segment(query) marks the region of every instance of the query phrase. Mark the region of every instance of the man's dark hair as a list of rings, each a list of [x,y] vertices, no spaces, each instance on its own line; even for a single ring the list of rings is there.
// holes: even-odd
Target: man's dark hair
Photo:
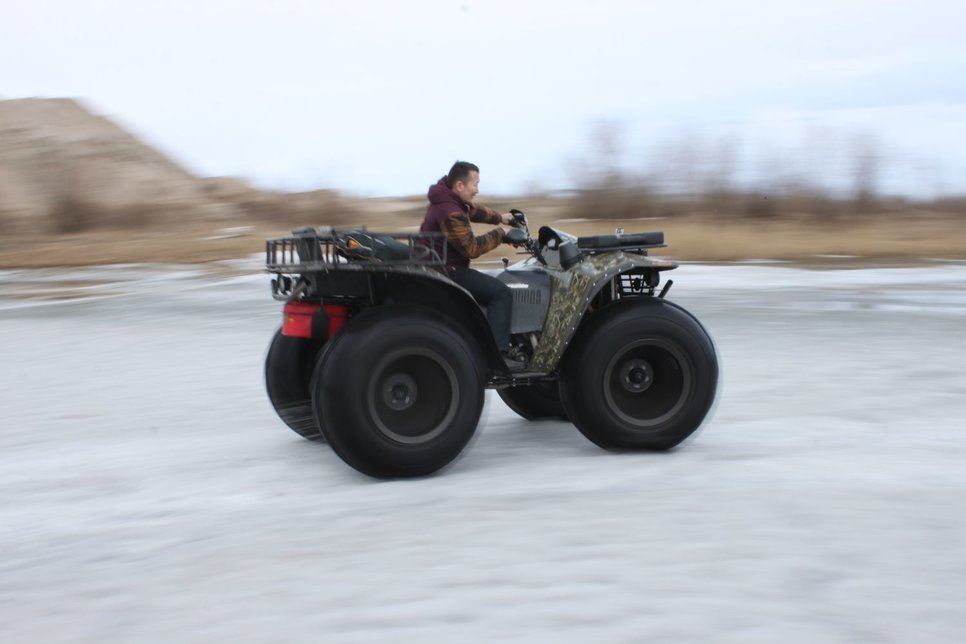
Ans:
[[[471,163],[463,161],[457,161],[448,172],[446,184],[451,190],[457,181],[461,181],[466,182],[471,172],[479,172],[479,168],[475,165]]]

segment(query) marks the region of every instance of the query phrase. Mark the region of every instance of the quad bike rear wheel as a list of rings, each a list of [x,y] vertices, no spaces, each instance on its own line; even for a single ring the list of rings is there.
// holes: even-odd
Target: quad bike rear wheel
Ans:
[[[324,441],[324,435],[313,414],[309,387],[312,375],[326,341],[284,336],[279,328],[275,334],[269,348],[265,365],[265,380],[269,398],[277,414],[288,427],[300,435],[311,440]]]
[[[379,478],[427,476],[447,465],[460,454],[474,435],[484,402],[483,378],[474,349],[446,323],[406,308],[398,312],[380,311],[380,315],[350,322],[332,342],[314,375],[312,389],[313,408],[333,449],[347,464],[368,475]]]
[[[563,367],[561,392],[563,405],[572,421],[587,438],[603,448],[665,450],[674,447],[698,429],[713,404],[718,382],[718,364],[712,340],[700,323],[682,308],[658,298],[642,298],[618,302],[600,311],[578,335]]]

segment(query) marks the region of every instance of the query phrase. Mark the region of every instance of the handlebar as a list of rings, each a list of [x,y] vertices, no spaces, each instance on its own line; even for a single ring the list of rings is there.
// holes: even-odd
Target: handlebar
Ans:
[[[542,264],[546,264],[536,240],[532,239],[529,232],[528,223],[526,216],[523,212],[517,209],[511,209],[510,212],[512,216],[510,225],[514,227],[506,232],[504,238],[506,242],[518,247],[522,246],[534,257]]]
[[[512,228],[505,232],[504,239],[505,241],[515,246],[523,245],[529,240],[529,236],[525,231],[518,228]]]

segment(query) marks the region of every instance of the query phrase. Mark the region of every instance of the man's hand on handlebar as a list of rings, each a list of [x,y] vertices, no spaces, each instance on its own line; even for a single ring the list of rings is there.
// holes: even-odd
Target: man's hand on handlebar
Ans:
[[[522,227],[526,225],[526,218],[523,212],[513,208],[510,212],[500,214],[501,223],[516,227]]]
[[[528,243],[529,234],[527,228],[526,218],[523,212],[516,209],[512,209],[508,212],[500,215],[502,223],[499,226],[503,232],[503,242],[519,247]]]

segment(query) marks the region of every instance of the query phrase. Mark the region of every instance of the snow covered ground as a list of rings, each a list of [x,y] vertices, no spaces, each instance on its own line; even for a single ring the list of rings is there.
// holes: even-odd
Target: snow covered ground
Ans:
[[[0,642],[340,641],[564,641],[962,642],[966,624],[966,266],[946,263],[914,268],[817,271],[777,266],[682,266],[668,297],[694,311],[717,341],[723,372],[719,404],[699,435],[669,454],[614,454],[600,451],[565,422],[526,423],[490,394],[478,435],[462,458],[434,478],[382,483],[356,474],[321,445],[301,440],[276,418],[264,394],[261,361],[280,316],[264,275],[236,275],[244,261],[224,272],[180,267],[109,267],[77,271],[0,271]]]

